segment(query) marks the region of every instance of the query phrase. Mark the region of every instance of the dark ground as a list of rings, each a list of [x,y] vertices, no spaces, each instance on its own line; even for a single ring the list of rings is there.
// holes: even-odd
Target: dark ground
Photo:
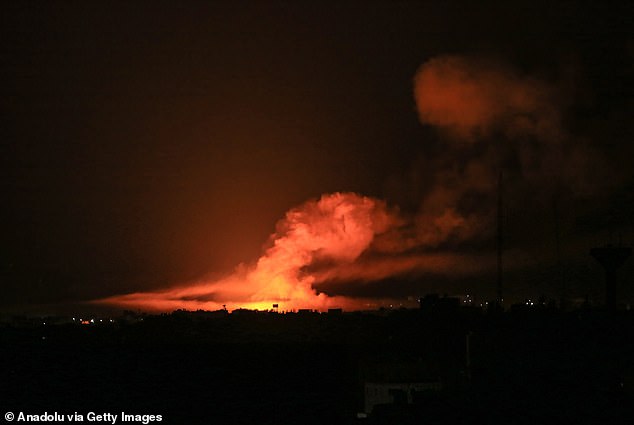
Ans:
[[[35,414],[100,412],[163,415],[163,423],[190,424],[229,423],[297,424],[352,423],[363,405],[363,383],[376,365],[413,360],[420,362],[443,383],[442,391],[418,395],[412,405],[380,405],[368,419],[359,422],[395,424],[480,423],[496,424],[631,423],[634,379],[634,315],[629,312],[612,313],[586,310],[566,313],[554,310],[539,309],[490,315],[477,310],[446,312],[397,311],[378,315],[359,314],[329,315],[234,314],[222,317],[205,317],[194,312],[144,317],[144,321],[85,326],[71,324],[24,326],[6,325],[0,329],[0,398],[3,410]],[[471,369],[465,366],[465,335],[471,331]]]

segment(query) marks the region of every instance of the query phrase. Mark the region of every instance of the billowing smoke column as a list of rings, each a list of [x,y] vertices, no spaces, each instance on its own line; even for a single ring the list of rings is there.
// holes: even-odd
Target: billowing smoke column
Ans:
[[[336,265],[354,262],[371,244],[375,237],[398,224],[396,216],[388,211],[384,202],[352,193],[333,193],[308,202],[287,212],[285,218],[278,223],[277,230],[271,238],[270,246],[252,267],[241,266],[232,275],[216,281],[204,282],[160,292],[138,293],[108,298],[98,302],[120,305],[126,305],[153,310],[167,310],[179,308],[194,309],[216,309],[226,305],[228,309],[243,308],[270,309],[273,303],[284,309],[296,309],[300,308],[323,309],[333,306],[349,308],[363,308],[365,301],[333,297],[317,292],[313,286],[315,280],[312,275],[304,272],[304,268],[317,261],[327,262]]]
[[[462,56],[447,55],[434,58],[424,63],[414,77],[414,95],[420,122],[438,129],[443,147],[431,160],[425,159],[421,165],[428,170],[423,183],[428,189],[423,195],[416,221],[418,242],[425,245],[436,245],[451,241],[458,242],[491,235],[494,221],[496,182],[499,172],[504,171],[507,189],[528,196],[533,193],[531,214],[550,209],[554,200],[564,195],[570,198],[592,196],[600,190],[596,183],[609,180],[595,177],[607,173],[600,154],[589,141],[569,135],[563,128],[563,113],[573,97],[567,84],[556,80],[548,81],[529,76],[498,61]]]
[[[369,307],[371,301],[327,295],[316,290],[326,281],[363,282],[410,274],[436,273],[462,275],[492,268],[495,263],[493,254],[459,255],[461,244],[491,237],[494,226],[497,172],[510,163],[517,179],[529,182],[542,195],[555,181],[572,192],[579,191],[588,175],[579,164],[594,154],[579,141],[572,142],[562,129],[561,118],[565,98],[558,85],[526,76],[500,63],[458,56],[442,56],[429,60],[420,67],[414,79],[414,95],[421,123],[440,130],[443,146],[435,155],[415,165],[421,179],[415,186],[426,188],[417,195],[418,211],[405,218],[388,209],[383,201],[350,193],[327,194],[291,209],[279,223],[268,248],[254,265],[242,265],[226,278],[204,281],[159,292],[138,293],[113,297],[97,302],[156,310],[190,309],[245,308],[270,309],[273,303],[285,310],[302,308],[323,309],[333,306],[356,309]],[[572,163],[567,168],[560,165],[564,159]]]

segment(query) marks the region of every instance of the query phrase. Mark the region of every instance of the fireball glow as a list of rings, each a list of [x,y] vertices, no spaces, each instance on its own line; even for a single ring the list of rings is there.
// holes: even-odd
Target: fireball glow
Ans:
[[[569,152],[584,152],[570,142],[561,128],[559,92],[553,84],[527,76],[502,64],[459,56],[440,56],[429,60],[420,67],[414,79],[414,96],[421,124],[432,126],[452,136],[445,155],[425,163],[427,189],[421,196],[418,211],[405,219],[380,200],[351,193],[325,194],[288,211],[269,240],[269,246],[254,264],[239,266],[229,275],[219,279],[209,279],[160,291],[135,293],[110,297],[96,302],[152,310],[242,308],[268,310],[276,303],[280,310],[310,309],[323,310],[333,307],[356,309],[374,308],[381,304],[394,304],[395,300],[363,299],[330,295],[319,291],[320,285],[332,282],[367,282],[393,277],[425,273],[466,274],[492,267],[489,254],[472,255],[469,260],[446,250],[461,246],[463,242],[491,237],[497,170],[508,159],[522,163],[518,175],[539,184],[532,176],[556,176],[560,166],[549,172],[549,159],[561,157],[565,145]],[[504,135],[506,149],[502,151],[490,135]],[[573,185],[584,178],[563,174],[560,180]],[[543,188],[551,187],[552,179],[545,179]]]
[[[303,269],[317,260],[328,261],[334,264],[346,264],[354,262],[371,244],[376,235],[383,233],[398,223],[397,218],[389,212],[383,202],[352,193],[335,193],[322,196],[319,200],[312,200],[287,212],[285,218],[278,223],[278,230],[271,238],[271,245],[252,267],[240,265],[231,275],[219,280],[201,282],[157,292],[136,293],[111,297],[96,302],[159,311],[179,309],[219,309],[225,307],[230,310],[238,308],[267,310],[277,303],[283,311],[304,308],[322,310],[333,307],[356,309],[376,306],[376,301],[352,299],[318,293],[314,287],[315,277]]]

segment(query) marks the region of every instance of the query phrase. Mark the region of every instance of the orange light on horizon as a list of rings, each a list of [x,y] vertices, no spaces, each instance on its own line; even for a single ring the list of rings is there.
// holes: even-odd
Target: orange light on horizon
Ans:
[[[153,311],[172,311],[177,309],[202,310],[236,309],[241,308],[264,310],[271,309],[273,304],[278,304],[278,309],[287,310],[307,309],[324,311],[330,308],[343,308],[349,310],[362,309],[374,301],[361,300],[318,293],[314,287],[315,277],[304,269],[318,259],[338,264],[352,263],[369,247],[376,235],[385,232],[398,221],[394,215],[390,214],[382,201],[352,193],[323,194],[320,199],[309,201],[287,212],[285,218],[277,224],[278,231],[271,238],[271,245],[252,267],[240,266],[231,274],[221,279],[199,282],[162,291],[136,293],[106,298],[94,302],[129,308],[141,308]]]

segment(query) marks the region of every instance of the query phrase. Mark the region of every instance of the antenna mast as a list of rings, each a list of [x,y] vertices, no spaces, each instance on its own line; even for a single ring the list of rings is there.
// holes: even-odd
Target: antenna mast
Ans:
[[[500,170],[498,178],[498,191],[497,214],[497,302],[501,308],[503,301],[503,172]]]

